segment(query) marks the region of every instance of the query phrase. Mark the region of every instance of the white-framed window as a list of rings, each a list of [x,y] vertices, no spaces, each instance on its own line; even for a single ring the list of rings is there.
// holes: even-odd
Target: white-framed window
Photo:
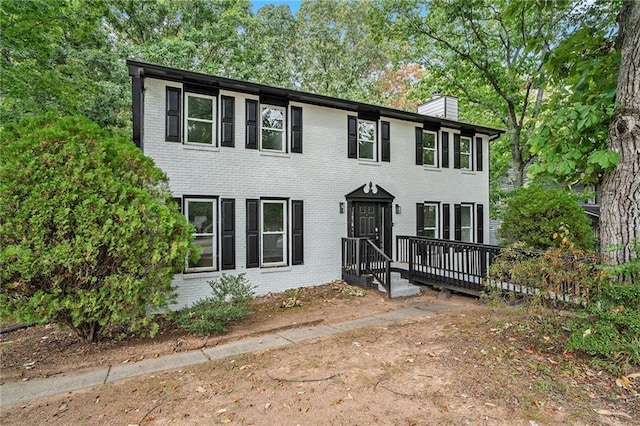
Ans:
[[[261,133],[260,140],[260,149],[267,151],[286,152],[286,137],[285,133],[286,123],[286,109],[283,107],[268,105],[261,105],[261,125],[260,129]]]
[[[191,272],[212,271],[216,269],[216,229],[217,205],[215,199],[203,198],[185,198],[184,202],[185,214],[188,220],[195,228],[194,239],[193,244],[200,247],[200,257],[197,262],[190,259],[187,260],[186,271]]]
[[[460,136],[460,168],[463,170],[471,170],[472,164],[472,140],[470,137]]]
[[[194,144],[215,146],[215,138],[216,97],[201,94],[185,93],[185,122],[184,139],[186,144]]]
[[[282,266],[287,264],[287,244],[288,240],[287,231],[287,211],[286,207],[287,203],[285,200],[262,200],[261,203],[261,262],[262,266]]]
[[[460,207],[460,223],[461,237],[461,241],[466,242],[473,242],[473,205],[468,205],[462,204]]]
[[[358,120],[358,159],[372,160],[376,161],[376,131],[377,123],[373,121]]]
[[[437,133],[432,131],[423,130],[422,134],[423,156],[423,165],[428,166],[437,167],[438,163],[438,150]]]
[[[428,237],[435,238],[439,238],[439,229],[438,225],[439,223],[438,204],[430,203],[425,203],[423,207],[423,236]]]

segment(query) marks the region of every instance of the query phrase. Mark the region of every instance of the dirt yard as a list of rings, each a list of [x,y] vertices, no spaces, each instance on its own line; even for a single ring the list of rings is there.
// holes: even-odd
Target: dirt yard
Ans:
[[[584,359],[564,351],[545,335],[536,335],[527,327],[526,314],[520,307],[491,307],[472,298],[457,297],[437,299],[451,308],[427,318],[380,327],[369,328],[278,349],[211,362],[193,367],[132,379],[0,409],[1,425],[34,424],[151,424],[328,425],[544,425],[548,424],[605,425],[640,425],[640,374],[617,378],[587,366]],[[287,297],[281,293],[257,299],[253,315],[232,327],[227,335],[204,338],[188,335],[167,324],[155,339],[108,340],[94,345],[77,340],[70,331],[51,326],[32,327],[0,336],[1,382],[23,380],[98,366],[132,363],[145,358],[216,345],[231,340],[296,327],[341,322],[407,306],[418,301],[434,302],[437,294],[428,291],[413,298],[389,301],[373,290],[365,292],[338,282],[300,291],[301,307],[281,308]]]

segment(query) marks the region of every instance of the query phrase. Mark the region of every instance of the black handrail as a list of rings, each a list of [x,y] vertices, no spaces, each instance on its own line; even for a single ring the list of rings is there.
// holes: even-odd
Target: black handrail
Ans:
[[[342,238],[342,268],[343,276],[347,281],[358,282],[358,278],[366,274],[372,274],[385,289],[389,298],[391,297],[391,265],[392,259],[388,256],[370,240],[366,238],[349,237],[347,238]]]

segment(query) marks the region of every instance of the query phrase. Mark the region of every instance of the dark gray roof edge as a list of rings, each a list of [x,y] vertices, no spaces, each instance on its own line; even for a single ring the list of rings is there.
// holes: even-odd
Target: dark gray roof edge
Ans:
[[[506,132],[504,130],[444,119],[396,109],[343,99],[289,89],[222,77],[181,69],[127,59],[130,75],[137,75],[141,67],[144,76],[177,81],[211,84],[216,88],[258,95],[286,97],[287,100],[352,111],[369,112],[377,112],[380,116],[416,122],[436,123],[444,127],[463,130],[471,130],[494,137],[490,140]]]

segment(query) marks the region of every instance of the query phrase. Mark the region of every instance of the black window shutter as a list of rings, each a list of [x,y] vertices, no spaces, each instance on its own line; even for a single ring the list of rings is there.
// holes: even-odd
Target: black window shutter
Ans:
[[[476,242],[479,243],[483,243],[484,241],[483,235],[484,233],[484,211],[483,204],[477,204],[476,209],[476,221],[477,237]]]
[[[442,140],[441,163],[443,168],[448,168],[449,166],[449,133],[447,132],[442,132]]]
[[[248,199],[246,202],[246,267],[251,268],[260,267],[260,242],[259,217],[260,211],[259,207],[260,201],[256,199]]]
[[[476,170],[478,171],[482,171],[483,169],[483,147],[482,138],[478,137],[477,136],[475,140],[476,142]]]
[[[292,200],[292,265],[298,265],[303,264],[304,257],[303,254],[304,250],[303,237],[303,200]]]
[[[381,161],[386,162],[390,162],[390,123],[382,120],[381,125],[382,136],[381,138],[382,152]]]
[[[222,251],[221,255],[222,259],[222,270],[235,269],[235,199],[221,199],[222,215],[222,225],[221,230],[222,244]]]
[[[246,99],[246,142],[245,147],[248,149],[258,149],[258,105],[258,101]]]
[[[422,139],[423,129],[419,127],[415,128],[416,150],[416,165],[423,165],[423,144]]]
[[[166,87],[166,131],[165,140],[172,142],[180,142],[181,118],[181,89],[174,87]]]
[[[424,234],[424,204],[422,203],[417,203],[416,206],[416,235],[419,236],[423,236]]]
[[[458,134],[454,134],[454,168],[456,169],[460,169],[461,165],[460,164],[460,135]]]
[[[302,153],[303,136],[302,125],[302,107],[291,106],[291,114],[292,118],[291,127],[292,134],[291,139],[291,152],[296,153]]]
[[[450,240],[450,205],[446,203],[442,205],[442,238],[446,240]]]
[[[348,116],[348,158],[357,158],[358,138],[358,118],[355,116]]]
[[[221,96],[221,146],[230,147],[234,147],[234,125],[235,103],[235,97]]]
[[[454,205],[455,227],[455,231],[454,238],[457,242],[462,240],[461,217],[461,206],[460,204],[456,204]]]

